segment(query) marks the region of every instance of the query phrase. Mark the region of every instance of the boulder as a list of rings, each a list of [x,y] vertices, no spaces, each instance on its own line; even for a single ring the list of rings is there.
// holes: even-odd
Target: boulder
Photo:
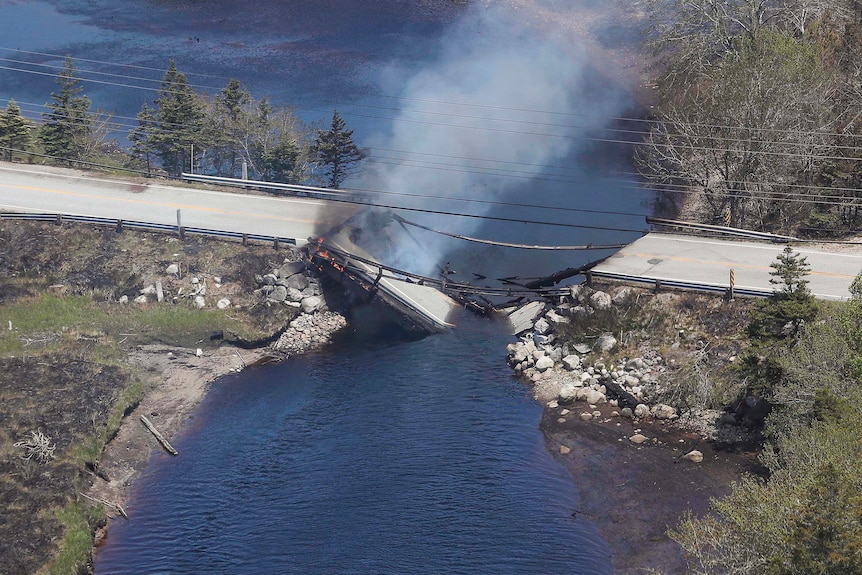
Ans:
[[[612,305],[612,299],[610,295],[605,292],[598,291],[589,296],[589,303],[591,307],[595,310],[605,310],[609,309]]]
[[[129,300],[129,299],[127,295],[124,295],[120,297],[118,301],[121,304],[127,304]]]
[[[593,419],[593,414],[588,412],[584,412],[579,415],[580,420],[585,421],[589,421]]]
[[[273,274],[266,274],[262,276],[261,281],[262,285],[275,285],[278,278]],[[193,278],[191,283],[199,283],[195,280],[198,278]]]
[[[553,326],[557,326],[561,324],[566,324],[570,323],[569,318],[563,316],[553,310],[549,310],[544,317],[547,322]]]
[[[522,362],[526,360],[528,356],[526,349],[523,345],[518,345],[509,355],[509,360],[510,364],[517,364]]]
[[[571,383],[564,383],[560,389],[558,397],[558,403],[566,405],[571,404],[576,398],[578,389]]]
[[[287,287],[287,300],[294,302],[300,302],[305,296],[302,291],[291,287]]]
[[[590,389],[586,394],[585,399],[589,404],[593,405],[606,402],[607,400],[605,395],[599,391]]]
[[[591,349],[589,345],[585,343],[579,343],[574,345],[574,351],[580,354],[586,354],[590,353]]]
[[[672,419],[677,417],[676,409],[671,406],[664,404],[657,404],[651,410],[653,415],[656,419],[665,420]]]
[[[620,410],[620,415],[625,418],[630,419],[632,419],[633,415],[632,409],[628,407],[625,407]]]
[[[194,298],[193,303],[193,304],[196,308],[201,309],[205,307],[206,303],[205,299],[203,296],[199,295]]]
[[[320,297],[316,296],[305,297],[301,302],[301,308],[304,313],[312,313],[318,310],[322,306],[322,301]]]
[[[148,285],[139,291],[140,294],[145,296],[156,295],[156,287],[153,285]]]
[[[583,301],[591,295],[592,289],[588,286],[584,284],[577,284],[569,287],[570,296],[573,302],[578,302]]]
[[[146,295],[140,295],[134,299],[134,302],[137,303],[142,304],[147,302],[148,300]]]
[[[575,355],[570,355],[561,359],[564,369],[571,371],[580,368],[580,358]]]
[[[276,285],[272,291],[268,296],[270,300],[277,302],[282,302],[286,300],[287,296],[287,288],[280,285]]]
[[[226,298],[220,298],[216,304],[216,307],[221,310],[223,310],[229,308],[231,304],[230,300]]]
[[[616,338],[610,334],[604,334],[599,337],[597,342],[595,346],[596,350],[600,352],[605,353],[610,351],[616,346],[617,342]]]
[[[278,270],[277,274],[279,278],[288,278],[294,275],[301,273],[305,271],[306,267],[305,263],[302,261],[297,261],[295,262],[288,262],[282,265]]]
[[[640,371],[645,370],[647,366],[643,359],[644,358],[632,358],[627,361],[625,365],[625,370],[630,371],[636,370]]]
[[[546,334],[533,333],[533,340],[536,346],[543,346],[552,344],[555,340],[554,334]]]
[[[570,453],[571,449],[566,446],[562,445],[559,447],[559,451],[561,455],[566,455]]]
[[[544,372],[550,369],[554,366],[554,362],[549,356],[543,356],[536,360],[535,366],[540,372]]]
[[[629,440],[633,443],[637,444],[641,444],[649,440],[648,439],[647,437],[639,433],[629,437]]]
[[[682,459],[696,463],[702,462],[704,458],[703,453],[697,450],[692,450],[683,456]]]
[[[301,291],[305,289],[309,286],[309,280],[305,275],[301,274],[297,274],[292,276],[287,279],[287,287],[291,287]]]
[[[650,410],[648,406],[642,403],[640,403],[635,407],[634,414],[636,418],[642,418],[648,416],[650,412]]]
[[[174,263],[168,265],[165,270],[165,273],[169,275],[173,275],[177,276],[179,273],[179,268],[178,264]]]
[[[533,328],[536,334],[543,335],[548,335],[551,331],[551,326],[549,322],[544,318],[539,318],[534,324]]]
[[[556,363],[560,362],[562,359],[562,349],[558,346],[552,349],[547,355]]]
[[[624,303],[628,300],[634,295],[634,291],[629,287],[623,287],[614,294],[612,298],[612,302],[616,305],[620,305]]]

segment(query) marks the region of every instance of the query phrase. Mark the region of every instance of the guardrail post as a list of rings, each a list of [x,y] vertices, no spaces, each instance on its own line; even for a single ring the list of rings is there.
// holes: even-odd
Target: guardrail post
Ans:
[[[654,291],[655,293],[659,293],[661,291],[662,283],[660,279],[656,279],[655,282]]]
[[[735,279],[735,273],[733,268],[731,268],[729,274],[729,287],[727,291],[727,297],[728,301],[733,301],[734,297]]]
[[[248,235],[245,233],[243,233],[242,236],[242,244],[243,246],[247,246],[248,244]]]
[[[62,214],[57,214],[55,220],[55,225],[61,225],[63,220],[62,219]]]
[[[278,250],[280,245],[279,238],[275,237],[274,240],[273,246],[275,250]]]
[[[590,271],[586,271],[585,273],[584,271],[585,282],[584,282],[587,287],[591,287],[592,285],[592,274]]]
[[[177,219],[177,232],[180,239],[184,239],[184,229],[181,222],[181,210],[177,209],[176,213]]]
[[[116,229],[116,233],[122,233],[123,231],[123,222],[122,218],[117,220]]]

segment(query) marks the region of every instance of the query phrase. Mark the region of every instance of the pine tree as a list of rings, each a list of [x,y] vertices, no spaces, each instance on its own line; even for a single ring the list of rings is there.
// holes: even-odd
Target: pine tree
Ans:
[[[155,110],[145,103],[137,116],[138,126],[131,130],[128,137],[132,145],[130,150],[130,154],[141,161],[146,165],[147,173],[150,174],[152,165],[152,161],[155,150],[151,139],[157,124],[157,120]]]
[[[312,154],[318,166],[323,168],[326,185],[331,188],[338,188],[353,171],[365,155],[355,144],[353,140],[353,130],[346,130],[346,124],[336,110],[333,115],[329,130],[318,130],[313,146]]]
[[[189,84],[185,75],[177,70],[175,62],[172,60],[162,82],[158,97],[155,101],[158,111],[156,115],[157,123],[147,139],[159,157],[165,170],[174,175],[178,175],[190,164],[188,160],[191,146],[201,144],[205,120],[205,111],[202,101]]]
[[[75,69],[74,60],[67,56],[64,66],[57,79],[60,89],[59,93],[51,93],[52,101],[46,105],[51,111],[45,114],[46,121],[39,135],[47,155],[71,161],[86,159],[89,141],[92,137],[93,117],[90,111],[91,103],[88,97],[82,94],[83,90]]]
[[[810,273],[810,266],[805,258],[794,252],[788,244],[774,262],[769,265],[774,269],[769,274],[774,277],[769,280],[772,285],[780,287],[777,293],[787,298],[803,298],[811,293],[807,286],[809,282],[804,277]]]
[[[29,123],[23,116],[20,108],[14,99],[10,99],[5,111],[0,114],[0,146],[3,156],[9,162],[13,159],[13,154],[17,151],[25,151],[32,142],[31,128]]]

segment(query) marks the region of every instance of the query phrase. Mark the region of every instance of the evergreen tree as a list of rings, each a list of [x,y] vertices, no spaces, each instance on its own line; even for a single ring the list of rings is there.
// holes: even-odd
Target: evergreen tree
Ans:
[[[92,137],[93,117],[90,111],[91,103],[88,97],[82,94],[83,90],[77,76],[73,59],[67,56],[64,66],[57,79],[60,91],[51,95],[52,101],[46,105],[51,111],[45,114],[46,121],[39,135],[47,155],[72,161],[86,159],[89,141]]]
[[[353,130],[346,130],[346,123],[335,110],[333,116],[329,130],[318,130],[317,135],[313,144],[312,155],[316,163],[323,169],[325,182],[328,187],[337,189],[352,172],[366,155],[353,142]]]
[[[206,141],[212,151],[211,158],[212,166],[217,174],[232,177],[236,176],[243,158],[248,160],[245,150],[250,131],[254,126],[254,101],[250,93],[244,89],[238,80],[230,80],[227,86],[216,95],[210,107]]]
[[[748,332],[751,337],[761,339],[781,338],[796,334],[799,326],[815,317],[818,310],[817,303],[807,286],[809,282],[804,278],[810,272],[810,267],[805,258],[794,252],[790,246],[786,246],[782,252],[777,256],[776,261],[770,264],[772,268],[770,281],[775,287],[771,296],[754,307],[751,312]]]
[[[131,130],[128,137],[132,144],[130,154],[145,164],[148,174],[150,173],[155,149],[151,140],[155,129],[157,125],[157,119],[155,114],[155,110],[145,103],[137,116],[138,126]]]
[[[0,114],[0,146],[3,157],[8,161],[12,160],[14,152],[26,150],[30,144],[32,139],[30,123],[23,117],[20,107],[14,99],[10,99],[5,111]]]
[[[189,84],[185,75],[177,70],[175,62],[172,60],[164,77],[155,103],[158,109],[156,116],[157,122],[148,138],[149,142],[159,157],[165,170],[174,175],[179,175],[185,168],[190,166],[189,157],[192,145],[200,145],[205,123],[205,111],[202,101]]]
[[[769,265],[774,269],[770,273],[770,283],[775,286],[780,286],[779,295],[789,298],[803,298],[811,293],[807,287],[809,282],[804,278],[811,270],[806,258],[794,252],[789,245],[776,257],[776,261]]]

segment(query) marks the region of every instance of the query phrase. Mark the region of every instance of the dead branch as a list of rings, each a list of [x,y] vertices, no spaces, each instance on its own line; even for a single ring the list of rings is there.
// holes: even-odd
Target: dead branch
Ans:
[[[143,423],[147,428],[155,437],[160,443],[166,451],[175,456],[178,455],[178,452],[144,415],[141,415],[140,418]]]

